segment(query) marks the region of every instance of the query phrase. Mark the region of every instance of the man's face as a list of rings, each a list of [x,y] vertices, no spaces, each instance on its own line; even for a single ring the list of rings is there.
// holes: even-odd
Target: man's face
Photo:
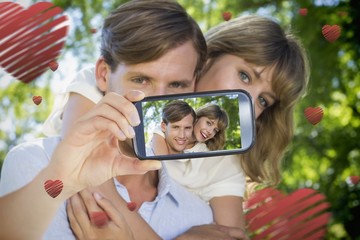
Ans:
[[[164,132],[165,136],[165,140],[168,146],[169,152],[171,154],[175,154],[182,153],[185,149],[187,145],[192,137],[193,131],[193,123],[194,119],[192,115],[190,114],[183,118],[179,121],[171,123],[165,124],[163,121],[161,124],[162,131]]]
[[[107,87],[106,91],[112,91],[123,95],[132,90],[139,90],[145,93],[146,96],[160,95],[190,92],[194,91],[195,82],[194,73],[196,67],[198,55],[191,42],[189,41],[184,44],[176,48],[171,50],[155,61],[132,65],[119,64],[115,71],[113,73],[109,70],[107,81],[106,80]]]

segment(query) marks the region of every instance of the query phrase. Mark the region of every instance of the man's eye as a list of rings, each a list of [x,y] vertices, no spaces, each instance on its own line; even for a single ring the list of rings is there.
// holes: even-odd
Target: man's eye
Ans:
[[[249,83],[250,81],[250,79],[248,75],[244,72],[239,72],[239,76],[240,80],[246,83]]]
[[[148,79],[144,77],[137,77],[130,80],[133,81],[131,82],[138,84],[146,84]]]

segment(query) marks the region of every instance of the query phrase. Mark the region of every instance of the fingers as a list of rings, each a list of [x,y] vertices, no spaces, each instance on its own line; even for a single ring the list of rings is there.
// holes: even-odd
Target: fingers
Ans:
[[[240,228],[234,227],[229,227],[217,225],[219,226],[219,230],[227,234],[228,235],[233,238],[247,240],[249,239],[246,234],[244,230]]]
[[[98,205],[93,196],[89,190],[86,189],[82,191],[81,190],[80,195],[88,213],[88,215],[92,224],[98,227],[101,227],[107,224],[109,221],[108,215],[104,212],[102,208]]]
[[[162,167],[161,162],[162,161],[152,160],[139,160],[138,158],[134,157],[130,157],[126,155],[122,154],[120,154],[117,158],[114,165],[114,175],[116,176],[132,174],[143,174],[149,171],[157,170],[161,168]]]
[[[137,91],[131,91],[124,96],[111,92],[105,95],[97,105],[90,111],[79,119],[76,130],[80,130],[80,132],[89,135],[95,131],[99,131],[108,130],[121,141],[125,140],[127,138],[133,138],[135,134],[133,127],[138,125],[140,121],[139,115],[135,106],[131,101],[136,101],[141,100],[144,96],[143,92]]]
[[[85,226],[89,226],[90,224],[85,207],[82,203],[80,198],[78,194],[75,194],[73,197],[69,198],[67,204],[66,209],[67,207],[67,213],[71,228],[73,232],[77,238],[81,238],[83,235],[83,229],[81,226],[82,223],[84,227]]]
[[[107,214],[111,220],[117,224],[118,226],[122,226],[125,222],[125,220],[122,214],[116,209],[112,203],[112,202],[105,198],[100,194],[96,192],[94,192],[93,195],[96,202]]]

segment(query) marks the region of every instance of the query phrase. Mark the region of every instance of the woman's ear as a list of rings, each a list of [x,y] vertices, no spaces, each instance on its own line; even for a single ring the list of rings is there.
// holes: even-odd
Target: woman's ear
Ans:
[[[97,86],[101,92],[106,92],[107,88],[107,82],[109,79],[110,71],[111,73],[110,68],[103,57],[99,57],[99,58],[96,63],[95,70],[95,74]]]

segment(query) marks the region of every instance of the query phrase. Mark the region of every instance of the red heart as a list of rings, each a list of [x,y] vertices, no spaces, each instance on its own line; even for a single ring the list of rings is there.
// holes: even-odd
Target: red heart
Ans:
[[[51,196],[53,198],[57,197],[61,192],[63,188],[63,182],[60,180],[54,180],[56,181],[50,180],[48,180],[44,182],[44,187],[49,196]]]
[[[322,33],[326,40],[330,42],[333,42],[339,38],[341,32],[341,28],[337,25],[329,26],[331,25],[324,25],[322,28]]]
[[[306,8],[303,8],[299,9],[299,14],[303,16],[306,16],[308,13],[308,9]]]
[[[53,61],[49,63],[49,67],[53,72],[57,70],[58,66],[59,66],[57,62]]]
[[[229,21],[232,17],[232,13],[230,12],[224,12],[222,15],[224,20],[227,21]]]
[[[38,105],[42,102],[42,97],[40,96],[33,96],[32,99],[35,104]]]
[[[360,181],[360,176],[349,176],[349,179],[352,184],[357,185]]]
[[[305,188],[298,190],[287,196],[275,189],[267,188],[256,192],[250,197],[245,206],[246,216],[246,220],[248,224],[247,228],[253,240],[264,239],[321,239],[326,234],[326,226],[330,219],[331,214],[327,212],[330,206],[326,201],[325,196],[312,189]]]
[[[318,124],[322,119],[323,117],[323,109],[320,107],[313,108],[311,107],[307,107],[304,111],[305,116],[308,121],[309,122],[314,125]]]
[[[129,202],[128,201],[127,206],[130,211],[134,211],[135,210],[137,206],[135,202]]]
[[[46,71],[48,64],[56,59],[64,45],[68,29],[68,18],[62,14],[63,12],[61,8],[55,6],[49,2],[42,2],[36,3],[25,10],[21,6],[16,3],[10,2],[0,3],[0,66],[13,76],[24,83],[28,83],[34,80],[44,72]]]
[[[104,212],[100,211],[96,212],[90,212],[90,217],[91,223],[95,225],[96,226],[100,227],[106,225],[108,223],[109,219],[108,215]]]

